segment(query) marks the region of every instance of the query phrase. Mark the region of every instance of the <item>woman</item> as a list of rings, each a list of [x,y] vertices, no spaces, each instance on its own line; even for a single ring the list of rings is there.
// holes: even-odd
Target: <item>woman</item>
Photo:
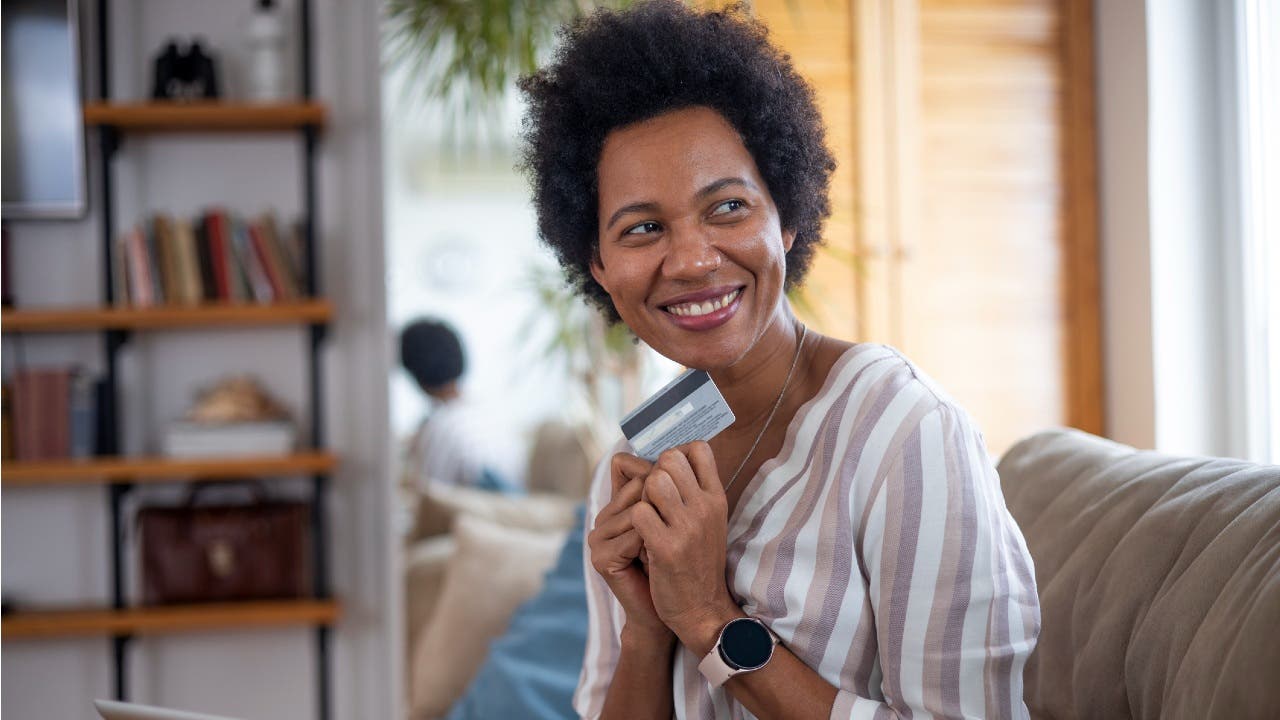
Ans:
[[[1039,615],[1030,557],[1004,502],[980,433],[964,411],[895,349],[875,344],[851,344],[807,330],[793,315],[783,292],[802,281],[828,211],[827,191],[833,164],[812,92],[757,24],[737,12],[700,14],[674,2],[651,2],[620,12],[597,12],[569,27],[553,63],[521,83],[528,100],[525,166],[532,175],[539,230],[582,295],[657,351],[683,365],[708,371],[736,415],[734,424],[711,440],[671,449],[651,464],[629,453],[624,442],[595,475],[588,510],[589,642],[574,706],[582,716],[611,718],[850,717],[1024,717],[1021,674],[1038,632]]]

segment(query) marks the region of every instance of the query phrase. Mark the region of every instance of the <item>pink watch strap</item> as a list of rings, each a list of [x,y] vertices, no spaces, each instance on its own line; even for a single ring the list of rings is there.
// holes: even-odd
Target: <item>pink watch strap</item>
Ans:
[[[720,687],[732,677],[740,671],[729,666],[720,655],[717,643],[699,664],[698,669],[713,689]]]

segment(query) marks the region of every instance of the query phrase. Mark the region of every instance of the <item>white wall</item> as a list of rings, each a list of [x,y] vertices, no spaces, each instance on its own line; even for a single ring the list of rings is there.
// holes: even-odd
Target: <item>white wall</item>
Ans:
[[[323,358],[328,440],[343,459],[329,498],[332,587],[344,603],[345,614],[333,637],[332,696],[335,718],[397,717],[399,667],[397,598],[392,588],[386,385],[388,356],[383,276],[378,23],[378,4],[315,0],[313,8],[316,95],[329,106],[329,121],[320,143],[319,183],[322,289],[338,308]],[[198,634],[136,640],[131,651],[131,681],[134,699],[250,718],[311,718],[315,708],[313,631],[300,628]],[[206,203],[218,202],[246,214],[273,207],[287,218],[301,207],[301,143],[294,135],[127,137],[117,163],[117,227],[159,210],[191,215]],[[252,370],[305,419],[306,415],[305,332],[287,328],[137,334],[124,354],[125,448],[132,452],[152,451],[159,426],[185,409],[193,391],[231,369]],[[3,586],[6,597],[41,603],[103,604],[109,600],[109,550],[104,488],[87,486],[48,490],[7,489],[3,497]],[[9,717],[89,717],[89,699],[111,696],[110,642],[105,639],[4,642],[2,712]],[[113,98],[140,99],[146,91],[150,59],[167,36],[198,31],[222,54],[232,96],[240,73],[234,62],[249,2],[233,4],[128,0],[112,4]],[[10,276],[23,306],[96,304],[100,297],[99,198],[92,195],[90,218],[80,222],[12,223]],[[5,337],[2,360],[7,374],[22,355],[27,364],[80,362],[101,371],[101,339],[88,335]],[[81,1],[82,39],[89,95],[96,98],[95,3]],[[97,172],[96,133],[89,133],[90,173]],[[173,487],[148,492],[171,496]]]

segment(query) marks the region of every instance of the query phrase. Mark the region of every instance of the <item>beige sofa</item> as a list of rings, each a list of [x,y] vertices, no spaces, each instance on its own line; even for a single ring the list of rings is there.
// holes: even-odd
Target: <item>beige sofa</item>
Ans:
[[[1027,703],[1034,717],[1064,720],[1079,718],[1280,718],[1280,466],[1260,466],[1236,460],[1171,456],[1141,451],[1075,430],[1053,429],[1030,436],[1011,448],[998,463],[1007,504],[1023,531],[1035,563],[1042,608],[1042,632],[1025,674]],[[489,639],[501,633],[514,607],[534,593],[572,518],[573,499],[549,495],[513,499],[475,491],[444,489],[421,499],[417,525],[406,553],[406,594],[409,634],[411,718],[438,717],[463,690],[481,661]],[[493,578],[491,563],[504,562],[503,581],[477,593],[478,584]]]
[[[1042,633],[1025,673],[1027,703],[1034,718],[1094,718],[1235,719],[1280,717],[1280,466],[1257,465],[1237,460],[1146,453],[1076,430],[1054,428],[1023,440],[1005,454],[998,466],[1008,507],[1022,529],[1034,560],[1042,610]]]

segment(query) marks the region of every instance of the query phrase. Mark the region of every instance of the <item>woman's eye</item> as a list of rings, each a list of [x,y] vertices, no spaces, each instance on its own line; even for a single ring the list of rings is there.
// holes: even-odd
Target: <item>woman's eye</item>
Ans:
[[[730,199],[716,205],[711,214],[713,215],[722,215],[730,213],[745,207],[745,203],[737,199]]]
[[[623,233],[626,235],[640,235],[660,231],[660,225],[655,222],[644,222],[630,228]]]

